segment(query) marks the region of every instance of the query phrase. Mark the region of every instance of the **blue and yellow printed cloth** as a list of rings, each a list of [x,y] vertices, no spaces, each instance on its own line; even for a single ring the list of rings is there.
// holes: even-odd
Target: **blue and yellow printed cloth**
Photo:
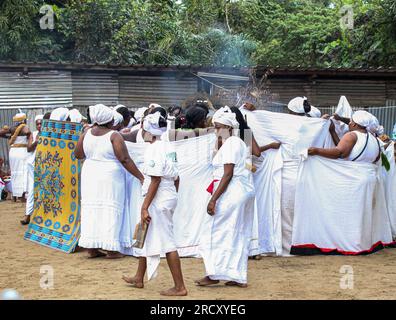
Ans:
[[[44,120],[36,151],[34,178],[34,211],[27,231],[24,238],[39,244],[68,253],[73,252],[78,242],[80,231],[80,163],[75,157],[74,150],[82,131],[82,125],[76,123]]]

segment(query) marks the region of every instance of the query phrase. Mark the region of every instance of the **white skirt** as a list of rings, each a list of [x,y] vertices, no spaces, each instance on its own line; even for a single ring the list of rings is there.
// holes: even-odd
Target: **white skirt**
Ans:
[[[128,238],[122,237],[122,224],[126,210],[125,204],[126,188],[126,171],[117,161],[98,161],[87,159],[83,164],[81,176],[81,236],[79,242],[79,246],[87,248],[99,248],[111,251],[119,251],[124,247],[130,247],[133,243],[132,237]]]
[[[142,256],[147,257],[147,272],[149,280],[156,276],[158,267],[160,262],[160,257],[165,255],[170,252],[177,251],[173,229],[173,216],[177,203],[177,193],[174,185],[160,186],[148,210],[151,218],[146,237],[144,247],[141,249],[135,249],[136,256]]]
[[[226,190],[218,200],[216,204],[215,213],[213,216],[207,215],[201,239],[200,250],[205,266],[207,276],[214,280],[235,281],[239,283],[247,283],[247,273],[249,249],[252,236],[254,213],[254,190],[246,182],[234,177],[231,181]]]
[[[28,178],[27,167],[26,159],[28,155],[27,148],[19,148],[13,147],[15,148],[10,148],[9,157],[11,172],[12,192],[14,197],[22,197],[23,193],[27,191]]]

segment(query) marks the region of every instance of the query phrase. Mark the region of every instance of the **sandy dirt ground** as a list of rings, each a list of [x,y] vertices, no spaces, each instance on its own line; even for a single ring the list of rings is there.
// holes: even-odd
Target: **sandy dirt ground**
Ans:
[[[88,260],[85,252],[66,254],[23,240],[26,227],[20,225],[19,221],[23,216],[24,207],[22,203],[0,202],[0,290],[7,288],[16,289],[24,299],[162,299],[158,292],[172,285],[171,277],[165,260],[161,261],[158,277],[146,284],[144,289],[135,289],[130,287],[121,280],[123,274],[132,275],[137,268],[137,259],[130,257],[114,260],[96,259]],[[396,299],[396,249],[386,249],[372,255],[355,257],[329,256],[297,257],[286,258],[264,257],[259,261],[249,260],[249,287],[245,289],[226,287],[222,285],[204,288],[194,286],[193,281],[204,273],[202,259],[186,258],[182,259],[182,266],[189,295],[183,299],[208,299],[212,300],[233,299],[241,300],[258,299]],[[54,271],[53,289],[41,289],[40,284],[40,268],[44,265],[50,265]],[[344,264],[353,268],[353,289],[341,289],[340,283],[352,284],[341,280],[346,276],[339,271]]]

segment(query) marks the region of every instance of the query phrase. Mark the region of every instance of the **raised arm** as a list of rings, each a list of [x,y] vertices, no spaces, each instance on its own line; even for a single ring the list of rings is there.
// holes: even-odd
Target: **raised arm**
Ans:
[[[341,117],[341,116],[335,113],[334,114],[333,116],[335,120],[338,120],[348,125],[350,123],[350,119],[345,117]]]
[[[218,187],[212,196],[208,204],[207,208],[207,212],[210,216],[215,214],[215,210],[216,202],[220,197],[226,190],[229,184],[233,177],[234,169],[235,164],[225,164],[224,167],[224,173],[222,179],[221,179]]]
[[[345,158],[349,156],[357,140],[357,136],[356,134],[352,132],[348,132],[340,141],[336,147],[327,149],[322,148],[318,148],[312,147],[308,149],[308,154],[311,155],[317,155],[328,158],[335,159],[341,158]]]
[[[118,132],[114,132],[111,137],[111,143],[112,141],[113,148],[115,155],[122,165],[127,171],[138,179],[143,183],[144,177],[142,173],[140,171],[136,166],[134,162],[129,155],[128,151],[123,138]]]
[[[329,132],[335,145],[337,146],[339,144],[340,140],[335,130],[335,126],[332,120],[330,120],[331,122],[329,129]]]

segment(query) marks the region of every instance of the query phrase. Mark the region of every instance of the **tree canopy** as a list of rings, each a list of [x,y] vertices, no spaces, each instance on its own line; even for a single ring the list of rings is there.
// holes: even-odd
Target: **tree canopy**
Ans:
[[[0,4],[0,60],[39,60],[139,64],[160,64],[255,65],[329,67],[365,67],[394,66],[396,59],[396,0],[337,0],[333,1],[319,0],[112,0],[73,0],[55,1],[33,0],[3,0]],[[39,9],[46,4],[51,4],[55,17],[54,29],[40,29],[40,22],[43,16]],[[340,22],[346,10],[340,10],[348,4],[353,11],[353,29],[343,28]]]

